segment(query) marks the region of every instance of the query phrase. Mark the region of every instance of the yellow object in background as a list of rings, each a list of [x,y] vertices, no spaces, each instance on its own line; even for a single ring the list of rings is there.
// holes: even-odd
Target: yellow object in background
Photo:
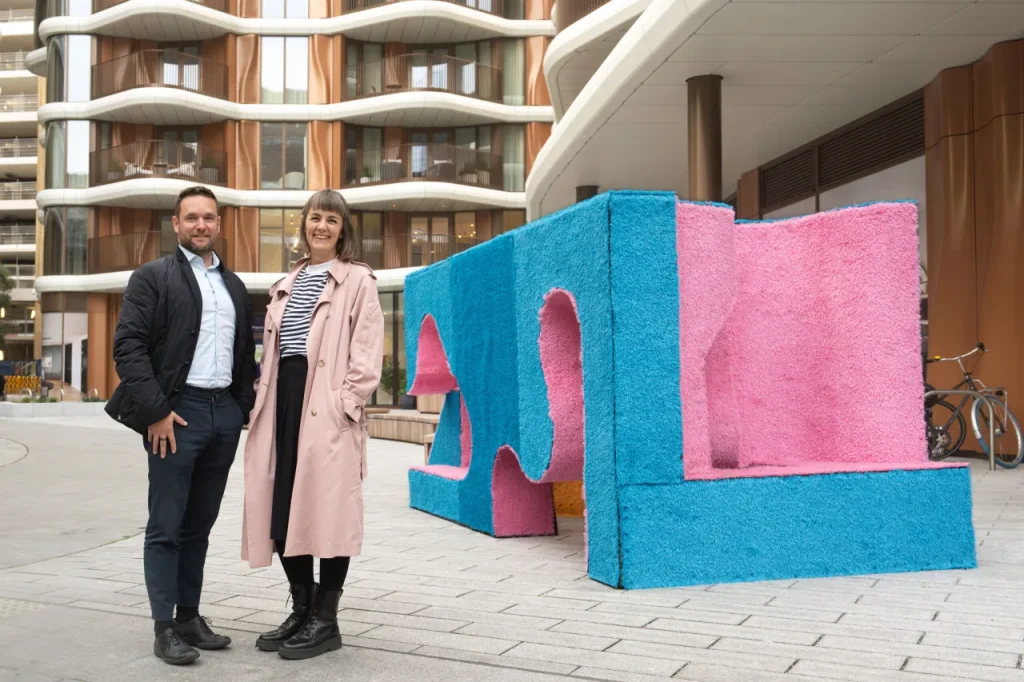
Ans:
[[[553,482],[553,493],[556,516],[575,517],[582,517],[585,506],[582,495],[582,481],[572,481],[568,482]]]
[[[5,377],[4,391],[8,399],[16,398],[19,393],[27,388],[31,390],[34,395],[38,395],[40,390],[40,380],[39,376],[10,375]]]

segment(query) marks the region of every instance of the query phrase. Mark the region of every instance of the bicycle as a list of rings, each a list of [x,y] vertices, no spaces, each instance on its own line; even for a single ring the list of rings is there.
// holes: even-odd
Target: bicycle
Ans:
[[[974,434],[986,455],[990,455],[989,445],[986,441],[992,425],[994,434],[995,446],[994,462],[1005,468],[1013,468],[1019,465],[1024,455],[1024,440],[1018,420],[1008,408],[1008,396],[1004,388],[986,386],[965,367],[964,361],[973,356],[987,353],[987,348],[980,342],[973,351],[951,358],[936,356],[926,359],[926,364],[945,362],[956,362],[963,374],[964,379],[949,391],[970,391],[980,394],[983,399],[965,394],[956,406],[945,400],[949,395],[934,395],[927,398],[925,402],[929,458],[934,461],[945,459],[959,451],[966,437],[966,422],[962,413],[969,400],[974,400],[971,410],[971,421]],[[935,407],[940,407],[951,413],[944,423],[935,416]],[[925,382],[925,393],[937,390]],[[989,404],[994,425],[990,419]]]

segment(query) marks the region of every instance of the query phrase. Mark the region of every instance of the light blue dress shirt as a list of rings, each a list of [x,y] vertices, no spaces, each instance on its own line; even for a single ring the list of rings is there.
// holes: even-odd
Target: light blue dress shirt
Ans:
[[[231,385],[236,327],[235,309],[219,268],[219,257],[214,253],[212,266],[206,269],[202,257],[178,245],[190,264],[195,275],[202,298],[202,316],[196,349],[186,383],[190,386],[209,389],[226,388]]]

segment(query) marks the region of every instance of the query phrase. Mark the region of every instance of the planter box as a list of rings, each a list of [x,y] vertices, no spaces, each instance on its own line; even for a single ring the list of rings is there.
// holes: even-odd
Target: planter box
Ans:
[[[80,417],[105,415],[104,408],[105,402],[92,402],[88,403],[72,401],[53,403],[34,403],[0,402],[0,417],[16,418],[53,417]]]

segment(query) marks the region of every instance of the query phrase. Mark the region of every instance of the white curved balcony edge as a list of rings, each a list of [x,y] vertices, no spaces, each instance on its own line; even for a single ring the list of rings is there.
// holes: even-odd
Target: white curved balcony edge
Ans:
[[[25,60],[27,70],[33,74],[40,77],[46,77],[47,73],[47,49],[43,47],[34,50],[28,53]]]
[[[527,218],[530,222],[557,209],[545,209],[544,203],[555,182],[574,157],[578,156],[589,141],[605,125],[636,89],[637,84],[644,82],[681,41],[680,36],[692,36],[709,16],[728,0],[652,0],[649,6],[615,47],[553,129],[551,136],[542,148],[526,181]]]
[[[575,56],[590,45],[601,41],[609,34],[636,20],[649,5],[652,0],[612,0],[610,2],[569,26],[552,39],[544,58],[544,72],[555,114],[556,120],[560,120],[569,105],[557,87],[558,79],[561,70],[570,64]]]
[[[496,36],[513,37],[554,36],[555,30],[551,20],[511,20],[474,9],[432,0],[410,0],[324,19],[271,19],[238,17],[185,0],[130,0],[87,17],[52,17],[40,22],[39,36],[44,41],[53,36],[67,34],[90,34],[126,36],[131,34],[130,20],[142,17],[177,17],[204,27],[196,36],[215,37],[226,34],[290,35],[297,36],[342,34],[396,21],[409,20],[436,20],[461,23]]]
[[[148,87],[132,89],[86,102],[59,102],[44,104],[37,109],[40,123],[55,120],[104,120],[134,122],[176,122],[207,123],[230,120],[283,121],[345,120],[353,122],[392,112],[406,110],[412,111],[431,110],[459,114],[485,121],[515,123],[552,122],[555,115],[551,106],[513,106],[442,92],[411,92],[390,94],[330,104],[241,104],[191,92],[163,87]]]
[[[126,287],[132,271],[117,271],[119,272],[82,275],[57,275],[37,277],[33,282],[36,294],[53,293],[122,293]],[[387,269],[374,271],[378,292],[403,291],[406,276],[422,268]],[[271,286],[280,280],[286,273],[237,272],[250,294],[266,294]]]
[[[460,203],[500,209],[523,209],[526,205],[526,193],[505,191],[441,182],[422,181],[348,188],[339,191],[351,208],[373,207],[390,204],[395,206],[423,201]],[[48,189],[39,191],[34,202],[41,209],[57,206],[123,206],[164,208],[172,206],[180,190],[197,183],[182,180],[161,178],[157,179],[132,179],[85,189]],[[302,208],[313,193],[313,190],[244,190],[208,185],[222,205],[238,207]]]

